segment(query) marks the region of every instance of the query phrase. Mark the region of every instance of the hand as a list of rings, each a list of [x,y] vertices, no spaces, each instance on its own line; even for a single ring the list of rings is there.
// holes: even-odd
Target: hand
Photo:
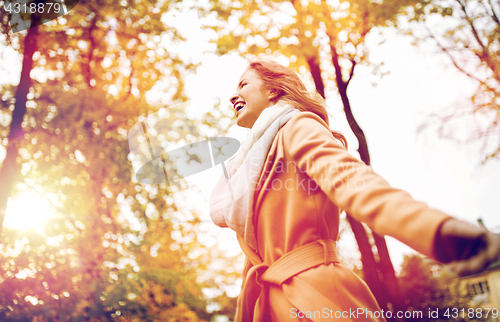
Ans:
[[[483,227],[478,227],[456,219],[452,218],[447,220],[442,224],[436,237],[435,250],[437,260],[444,263],[450,263],[449,267],[452,272],[460,276],[468,275],[476,273],[484,269],[492,263],[500,259],[500,238]]]

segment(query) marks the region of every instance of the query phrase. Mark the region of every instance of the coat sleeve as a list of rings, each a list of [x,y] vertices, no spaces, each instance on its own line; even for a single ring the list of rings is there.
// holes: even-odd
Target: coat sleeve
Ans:
[[[374,231],[383,235],[389,235],[401,241],[421,253],[436,259],[434,247],[435,241],[440,225],[451,216],[429,207],[424,203],[414,200],[407,192],[391,187],[388,182],[378,175],[368,166],[351,155],[338,140],[334,138],[326,123],[314,113],[308,112],[303,112],[290,119],[283,129],[284,146],[286,158],[292,161],[299,170],[306,173],[309,177],[315,181],[332,202],[358,220],[365,223]]]

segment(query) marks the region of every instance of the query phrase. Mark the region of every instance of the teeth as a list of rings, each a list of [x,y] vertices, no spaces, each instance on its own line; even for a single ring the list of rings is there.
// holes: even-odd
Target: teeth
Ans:
[[[243,108],[245,104],[243,103],[238,103],[236,106],[236,110],[238,111],[242,108]]]

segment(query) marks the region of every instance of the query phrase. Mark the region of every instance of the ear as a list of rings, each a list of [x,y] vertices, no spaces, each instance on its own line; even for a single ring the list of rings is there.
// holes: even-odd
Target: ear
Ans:
[[[280,92],[279,90],[270,90],[270,94],[268,95],[268,99],[271,101],[275,100],[278,96]]]

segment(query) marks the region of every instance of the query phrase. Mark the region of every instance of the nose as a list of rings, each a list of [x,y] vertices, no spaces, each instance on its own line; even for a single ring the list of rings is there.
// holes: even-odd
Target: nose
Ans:
[[[236,92],[230,99],[231,104],[234,105],[234,102],[235,104],[239,96]]]

